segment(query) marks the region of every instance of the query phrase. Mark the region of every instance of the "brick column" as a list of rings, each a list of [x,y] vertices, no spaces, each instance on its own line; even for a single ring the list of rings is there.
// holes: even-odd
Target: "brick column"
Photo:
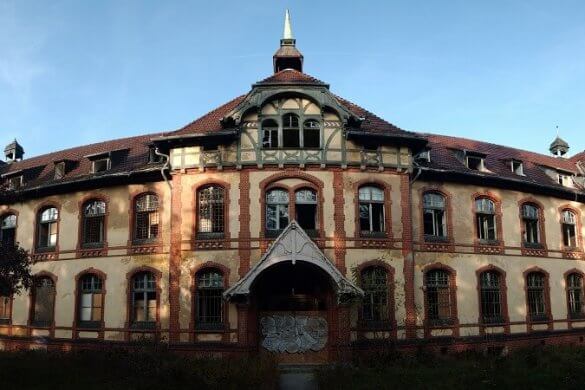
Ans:
[[[343,191],[344,187],[343,178],[343,172],[340,170],[334,170],[333,187],[334,194],[333,198],[334,210],[334,222],[335,226],[334,235],[334,246],[335,264],[342,274],[346,274],[345,258],[346,254],[346,234],[344,225],[345,221],[345,204]]]
[[[401,177],[400,191],[401,195],[402,217],[403,234],[402,241],[403,266],[404,282],[405,306],[406,316],[405,320],[406,334],[406,338],[416,338],[416,313],[415,296],[414,292],[415,286],[414,276],[415,268],[413,250],[412,224],[411,191],[410,179],[408,174],[403,174]]]
[[[240,224],[238,250],[240,261],[238,273],[241,279],[250,269],[250,254],[251,256],[250,243],[251,234],[250,231],[250,186],[249,171],[245,170],[240,171],[239,196],[239,220]]]
[[[180,304],[179,300],[180,294],[180,281],[182,256],[181,243],[182,207],[181,197],[182,191],[182,174],[177,174],[173,176],[173,185],[171,197],[171,233],[169,275],[169,308],[170,312],[169,319],[169,342],[174,343],[180,341],[180,327],[179,316]]]

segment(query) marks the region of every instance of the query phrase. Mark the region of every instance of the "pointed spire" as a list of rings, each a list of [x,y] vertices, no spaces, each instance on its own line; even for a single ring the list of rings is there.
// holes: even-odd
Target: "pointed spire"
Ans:
[[[285,69],[294,69],[302,73],[303,57],[296,47],[296,41],[293,36],[289,10],[287,8],[285,15],[283,35],[280,41],[280,47],[273,57],[274,72],[276,73]]]
[[[289,10],[287,9],[286,8],[284,25],[283,36],[283,40],[294,40],[291,23]]]

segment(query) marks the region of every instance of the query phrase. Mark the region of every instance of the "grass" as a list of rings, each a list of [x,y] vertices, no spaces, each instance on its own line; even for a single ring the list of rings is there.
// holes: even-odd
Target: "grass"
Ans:
[[[449,357],[440,357],[422,354],[412,357],[402,356],[397,353],[378,354],[349,366],[336,366],[320,370],[316,375],[321,390],[366,389],[498,389],[585,389],[585,348],[569,347],[549,347],[521,350],[504,357],[486,356],[474,353],[467,353]]]
[[[278,373],[276,362],[264,359],[233,359],[193,358],[171,353],[162,348],[146,348],[131,352],[121,350],[101,351],[85,351],[66,353],[60,353],[36,351],[16,352],[0,352],[0,389],[8,389],[102,390],[199,389],[277,389]]]

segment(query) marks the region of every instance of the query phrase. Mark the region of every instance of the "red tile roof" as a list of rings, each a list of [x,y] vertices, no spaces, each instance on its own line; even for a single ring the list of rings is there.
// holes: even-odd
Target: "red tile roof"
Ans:
[[[284,84],[302,84],[306,85],[309,84],[313,85],[316,84],[326,86],[327,84],[322,81],[311,76],[294,69],[284,69],[256,83],[256,85]]]

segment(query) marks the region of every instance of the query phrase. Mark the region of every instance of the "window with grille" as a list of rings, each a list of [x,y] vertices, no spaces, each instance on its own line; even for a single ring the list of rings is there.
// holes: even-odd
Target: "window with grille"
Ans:
[[[103,292],[102,279],[96,275],[92,274],[87,274],[80,279],[79,292],[79,326],[86,327],[99,327],[102,320]]]
[[[577,238],[576,231],[577,233],[576,222],[576,216],[572,211],[568,210],[564,210],[562,214],[562,223],[563,243],[565,248],[575,248],[578,246],[577,242]]]
[[[522,215],[524,231],[524,243],[530,245],[540,245],[540,228],[539,224],[540,220],[540,216],[539,215],[540,211],[538,207],[534,205],[530,204],[526,204],[522,206]]]
[[[483,323],[489,324],[492,323],[499,323],[503,322],[502,299],[502,282],[500,273],[493,271],[487,271],[480,274],[480,288],[481,310]]]
[[[98,200],[94,200],[85,204],[83,208],[84,217],[83,218],[83,232],[82,236],[83,240],[83,247],[89,248],[96,247],[102,247],[105,239],[105,226],[106,204],[104,201]]]
[[[425,239],[447,239],[446,218],[446,214],[445,207],[446,203],[444,195],[434,192],[428,192],[423,195],[423,217],[424,233]]]
[[[370,186],[360,187],[358,192],[359,202],[359,215],[360,231],[362,235],[370,235],[383,234],[385,231],[385,226],[384,191],[378,187]]]
[[[388,293],[388,278],[386,270],[381,267],[371,267],[364,270],[361,274],[361,286],[364,292],[364,296],[362,306],[362,319],[367,323],[374,326],[378,324],[382,325],[389,320]]]
[[[198,191],[198,222],[197,226],[198,232],[198,236],[203,237],[223,237],[225,230],[225,206],[224,202],[225,196],[225,191],[223,187],[215,185],[211,185],[203,188]]]
[[[8,214],[1,217],[0,224],[0,243],[4,246],[9,247],[13,247],[16,243],[16,233],[17,219],[16,215],[12,214]]]
[[[7,296],[0,295],[0,323],[5,323],[9,321],[11,317],[11,297]]]
[[[278,125],[276,121],[271,119],[262,121],[262,144],[263,148],[279,148],[278,131]]]
[[[56,291],[54,281],[48,277],[40,277],[35,280],[34,291],[33,320],[33,326],[46,327],[50,327],[54,320],[54,307]]]
[[[206,270],[197,274],[196,309],[196,326],[200,329],[215,329],[223,327],[224,318],[223,295],[224,285],[223,276],[219,271],[213,270]]]
[[[303,147],[308,148],[320,148],[320,137],[321,139],[320,125],[318,121],[313,119],[305,120],[303,127]]]
[[[157,289],[155,276],[150,272],[142,272],[135,275],[132,279],[132,322],[135,327],[154,327],[157,319]]]
[[[58,238],[58,225],[59,213],[57,208],[53,207],[42,209],[38,216],[38,227],[37,250],[51,250],[56,247]]]
[[[493,201],[487,198],[480,198],[475,200],[476,215],[476,219],[478,239],[482,241],[497,241],[496,222],[496,216],[495,205]]]
[[[148,242],[156,240],[159,236],[159,203],[158,196],[151,194],[144,194],[137,197],[135,204],[135,225],[134,240],[137,242]]]
[[[301,227],[311,236],[317,235],[317,193],[311,189],[302,189],[295,192],[295,208],[296,220]]]
[[[572,318],[584,318],[583,297],[583,276],[577,273],[573,273],[568,275],[566,280],[567,286],[567,295],[569,316]]]
[[[282,189],[272,189],[266,193],[266,232],[268,236],[275,236],[289,224],[289,196],[288,192]]]
[[[299,119],[297,115],[293,114],[286,114],[282,116],[283,128],[283,148],[300,148],[300,138]]]
[[[427,304],[427,318],[432,322],[440,323],[452,321],[452,306],[455,302],[451,302],[451,288],[449,279],[450,273],[444,270],[431,270],[425,274],[425,285]]]
[[[546,320],[547,318],[547,304],[545,298],[545,286],[546,280],[545,275],[539,272],[532,272],[527,275],[527,279],[528,309],[530,317],[533,321]]]

